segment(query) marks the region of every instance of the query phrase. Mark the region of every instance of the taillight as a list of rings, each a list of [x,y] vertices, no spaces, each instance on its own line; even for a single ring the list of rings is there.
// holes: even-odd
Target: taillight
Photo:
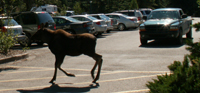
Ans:
[[[138,17],[139,22],[141,19],[141,17]]]
[[[89,26],[85,23],[84,25],[83,23],[83,27],[87,27]]]
[[[97,25],[101,25],[101,23],[100,22],[96,22]]]
[[[54,24],[54,30],[56,30],[56,24]]]
[[[39,30],[41,28],[39,24],[38,27]]]
[[[113,23],[113,19],[111,19],[111,26]]]
[[[6,28],[4,27],[0,27],[1,31],[3,32],[7,32]]]
[[[134,21],[134,19],[129,19],[132,21]]]

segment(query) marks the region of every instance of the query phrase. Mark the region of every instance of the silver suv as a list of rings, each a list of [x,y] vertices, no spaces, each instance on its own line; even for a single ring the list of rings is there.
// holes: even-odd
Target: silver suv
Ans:
[[[28,38],[27,41],[27,43],[28,41],[27,46],[31,46],[31,43],[35,42],[39,45],[43,45],[43,42],[40,40],[32,40],[31,38],[40,27],[41,24],[44,23],[48,23],[48,28],[53,29],[51,30],[55,30],[56,28],[56,27],[55,23],[53,19],[50,15],[50,14],[44,11],[39,12],[29,11],[27,12],[23,12],[19,13],[11,14],[18,23],[22,26],[23,30]]]

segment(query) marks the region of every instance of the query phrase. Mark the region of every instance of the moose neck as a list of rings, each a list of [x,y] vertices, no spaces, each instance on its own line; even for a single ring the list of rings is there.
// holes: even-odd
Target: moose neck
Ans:
[[[42,41],[49,44],[53,38],[54,34],[54,31],[50,30],[46,30],[44,34],[43,33]]]

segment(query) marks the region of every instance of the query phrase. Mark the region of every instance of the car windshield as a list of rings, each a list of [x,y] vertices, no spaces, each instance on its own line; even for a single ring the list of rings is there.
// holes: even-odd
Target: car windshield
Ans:
[[[70,17],[66,17],[67,19],[73,22],[82,22],[78,20]]]
[[[109,20],[110,18],[108,16],[104,15],[100,15],[100,17],[106,20]]]
[[[96,18],[91,16],[87,16],[89,19],[94,20],[99,20]]]
[[[151,12],[151,10],[146,10],[144,11],[146,14],[150,14]]]
[[[19,24],[13,19],[1,19],[2,24],[1,25],[3,24],[3,26],[14,26]]]
[[[178,12],[176,11],[153,11],[148,17],[148,19],[178,19]]]

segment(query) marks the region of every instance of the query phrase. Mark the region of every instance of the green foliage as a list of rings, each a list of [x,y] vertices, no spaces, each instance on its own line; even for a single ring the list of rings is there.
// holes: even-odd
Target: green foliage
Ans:
[[[183,62],[178,61],[174,61],[174,63],[167,67],[170,69],[171,73],[172,74],[166,74],[161,76],[157,76],[157,79],[154,79],[153,82],[147,82],[149,83],[145,85],[151,90],[148,92],[153,93],[199,93],[200,91],[200,42],[196,43],[189,42],[188,45],[189,47],[185,48],[192,53],[188,54],[190,55],[185,55],[184,60]]]
[[[10,32],[1,32],[0,30],[0,53],[7,55],[6,54],[8,53],[9,49],[15,45],[15,43],[17,43],[14,37],[13,38],[13,33],[12,32],[8,33]]]
[[[196,28],[196,31],[200,31],[200,22],[193,24],[192,26]]]

